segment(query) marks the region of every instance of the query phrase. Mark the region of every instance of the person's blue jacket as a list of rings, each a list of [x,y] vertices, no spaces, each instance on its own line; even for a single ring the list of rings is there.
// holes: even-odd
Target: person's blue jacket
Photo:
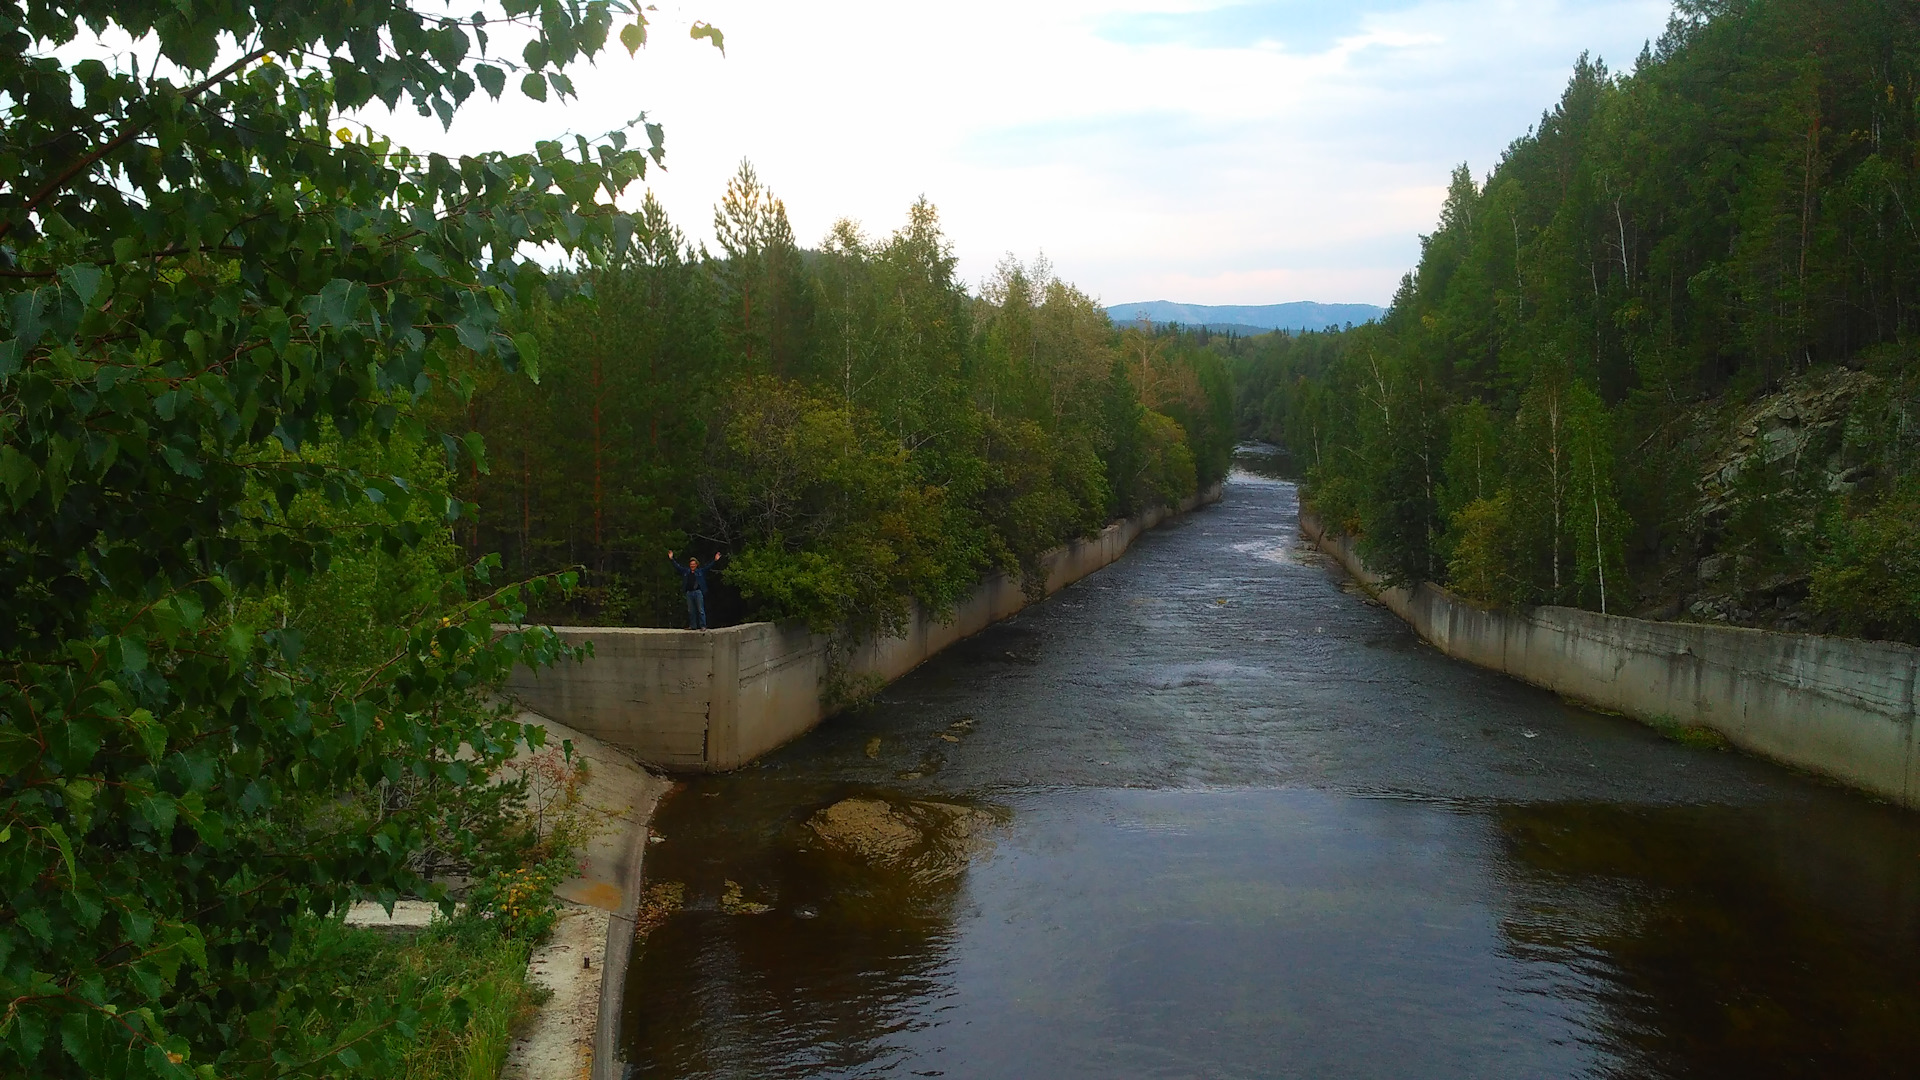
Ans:
[[[683,592],[706,592],[708,587],[706,575],[717,569],[719,563],[726,560],[727,556],[723,554],[716,559],[695,570],[669,556],[669,562],[681,575],[683,582]]]

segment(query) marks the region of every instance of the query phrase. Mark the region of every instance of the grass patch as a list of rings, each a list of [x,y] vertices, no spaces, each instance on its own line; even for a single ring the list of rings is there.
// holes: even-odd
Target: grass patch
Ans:
[[[247,1056],[232,1061],[229,1075],[322,1077],[358,1080],[498,1080],[515,1028],[542,1004],[547,993],[527,981],[527,965],[535,947],[548,937],[559,916],[554,887],[578,871],[571,854],[593,826],[581,806],[585,771],[565,749],[534,753],[515,763],[518,824],[491,847],[476,848],[468,865],[474,874],[455,917],[437,917],[427,929],[409,936],[348,927],[337,917],[303,919],[285,943],[287,969],[301,974],[270,1007],[245,1018]]]
[[[525,978],[533,940],[470,924],[479,920],[464,918],[435,925],[409,938],[351,928],[330,920],[314,925],[297,948],[308,974],[307,999],[314,1004],[290,1020],[300,1030],[279,1044],[297,1043],[325,1052],[323,1072],[389,1080],[496,1080],[504,1063],[513,1027],[540,1004],[540,993]]]
[[[1669,714],[1663,714],[1648,721],[1649,725],[1665,738],[1681,745],[1697,749],[1730,750],[1730,743],[1721,733],[1709,727],[1685,724]]]

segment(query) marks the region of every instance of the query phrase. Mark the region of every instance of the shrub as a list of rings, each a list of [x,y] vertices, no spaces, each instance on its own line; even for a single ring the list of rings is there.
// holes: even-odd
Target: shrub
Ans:
[[[1828,515],[1824,529],[1827,544],[1813,571],[1809,599],[1815,609],[1833,618],[1843,633],[1920,643],[1920,477],[1905,479],[1868,511],[1851,518],[1836,510]]]
[[[1487,606],[1505,606],[1515,602],[1525,592],[1525,582],[1515,575],[1516,549],[1510,494],[1503,490],[1493,497],[1473,499],[1457,510],[1448,526],[1453,549],[1448,564],[1449,588],[1468,600]]]

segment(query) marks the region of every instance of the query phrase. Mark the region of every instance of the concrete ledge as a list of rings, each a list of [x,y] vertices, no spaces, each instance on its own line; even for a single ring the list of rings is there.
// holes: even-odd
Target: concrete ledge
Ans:
[[[1301,507],[1301,531],[1375,592],[1382,602],[1443,653],[1647,722],[1660,718],[1713,729],[1744,750],[1820,774],[1907,807],[1920,806],[1920,763],[1915,760],[1915,730],[1920,708],[1920,649],[1898,644],[1710,625],[1654,622],[1556,606],[1508,613],[1481,609],[1437,586],[1422,584],[1415,589],[1385,588],[1360,560],[1350,538],[1327,533],[1311,510]]]
[[[349,927],[376,931],[396,936],[408,936],[427,929],[441,909],[437,903],[424,900],[397,900],[391,912],[375,901],[359,901],[350,906],[343,923]]]
[[[641,762],[673,772],[717,772],[737,768],[808,731],[834,710],[826,695],[833,678],[891,682],[950,645],[1022,610],[1028,601],[1016,579],[996,573],[942,620],[915,609],[902,635],[855,642],[835,672],[830,667],[830,639],[792,623],[752,623],[709,631],[607,627],[555,627],[569,644],[592,643],[592,659],[536,672],[520,667],[509,680],[508,691],[534,711],[632,754]],[[1156,508],[1043,555],[1048,595],[1116,561],[1141,534],[1171,518],[1221,499],[1217,485],[1175,507]]]

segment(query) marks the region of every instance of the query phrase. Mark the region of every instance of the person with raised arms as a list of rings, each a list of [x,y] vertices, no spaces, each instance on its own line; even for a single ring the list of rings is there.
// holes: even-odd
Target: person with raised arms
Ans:
[[[688,613],[689,629],[708,630],[705,598],[708,585],[707,575],[718,570],[718,565],[727,557],[718,551],[704,568],[697,558],[690,558],[684,566],[676,559],[673,550],[668,550],[667,555],[670,562],[681,575]]]

